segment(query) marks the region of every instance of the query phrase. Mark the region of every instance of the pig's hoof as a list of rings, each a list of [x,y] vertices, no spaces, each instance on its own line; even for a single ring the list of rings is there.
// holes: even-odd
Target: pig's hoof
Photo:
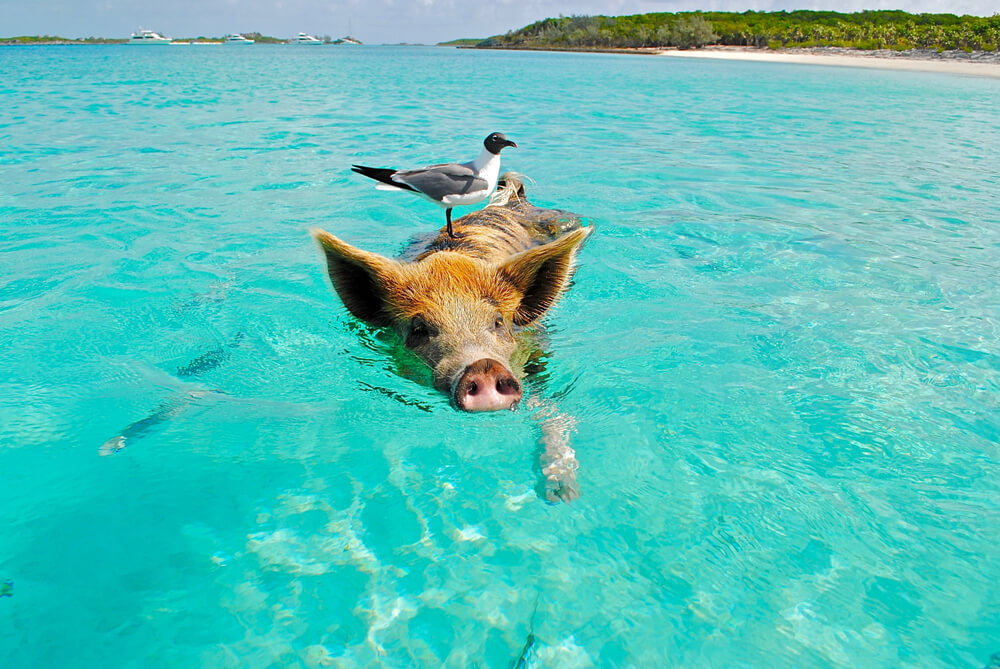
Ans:
[[[99,456],[108,456],[113,455],[125,448],[125,436],[117,436],[105,442],[100,448],[99,451]]]
[[[548,478],[545,483],[545,496],[547,501],[551,503],[557,503],[561,502],[568,503],[574,501],[580,497],[580,491],[575,476],[558,478]]]

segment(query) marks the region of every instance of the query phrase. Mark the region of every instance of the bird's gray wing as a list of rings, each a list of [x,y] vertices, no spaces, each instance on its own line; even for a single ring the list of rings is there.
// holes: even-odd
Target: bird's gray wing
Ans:
[[[432,166],[422,169],[398,172],[393,175],[392,179],[407,185],[438,201],[449,195],[465,194],[488,189],[488,182],[477,175],[470,165],[453,163]]]

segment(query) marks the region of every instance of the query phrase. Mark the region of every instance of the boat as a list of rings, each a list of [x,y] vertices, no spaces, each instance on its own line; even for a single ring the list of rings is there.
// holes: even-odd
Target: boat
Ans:
[[[254,44],[256,41],[246,38],[242,34],[234,33],[227,36],[224,41],[225,44]]]
[[[324,43],[315,37],[306,33],[300,32],[297,37],[289,42],[290,44],[307,45],[320,45]]]
[[[164,36],[152,30],[141,29],[136,33],[132,33],[128,44],[155,45],[170,44],[172,39]]]

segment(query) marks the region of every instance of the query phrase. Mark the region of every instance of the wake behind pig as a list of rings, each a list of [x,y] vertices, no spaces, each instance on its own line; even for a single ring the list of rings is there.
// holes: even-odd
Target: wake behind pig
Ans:
[[[534,207],[526,198],[521,180],[508,173],[489,206],[456,220],[452,238],[443,227],[434,238],[419,244],[400,259],[391,259],[357,248],[321,229],[311,231],[325,253],[331,282],[349,312],[370,325],[395,329],[409,350],[431,367],[435,387],[448,395],[454,407],[466,411],[487,411],[516,408],[522,397],[523,366],[531,348],[530,331],[565,291],[574,272],[576,254],[593,229],[581,226],[579,218],[564,211]]]

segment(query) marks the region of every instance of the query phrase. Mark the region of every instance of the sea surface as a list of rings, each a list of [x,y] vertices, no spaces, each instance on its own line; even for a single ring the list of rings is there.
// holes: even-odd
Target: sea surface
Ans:
[[[7,668],[511,667],[968,667],[1000,665],[1000,484],[1000,81],[940,74],[629,56],[388,47],[72,47],[0,47],[0,666]],[[582,497],[572,504],[548,504],[537,496],[540,423],[530,410],[466,416],[420,380],[392,337],[355,322],[332,291],[309,228],[318,225],[367,250],[395,256],[412,237],[443,225],[442,210],[404,194],[378,192],[350,164],[405,167],[472,158],[490,131],[504,131],[519,147],[503,153],[504,168],[526,174],[534,203],[576,211],[594,226],[572,288],[546,318],[544,368],[526,383],[529,396],[551,404],[572,423]]]

